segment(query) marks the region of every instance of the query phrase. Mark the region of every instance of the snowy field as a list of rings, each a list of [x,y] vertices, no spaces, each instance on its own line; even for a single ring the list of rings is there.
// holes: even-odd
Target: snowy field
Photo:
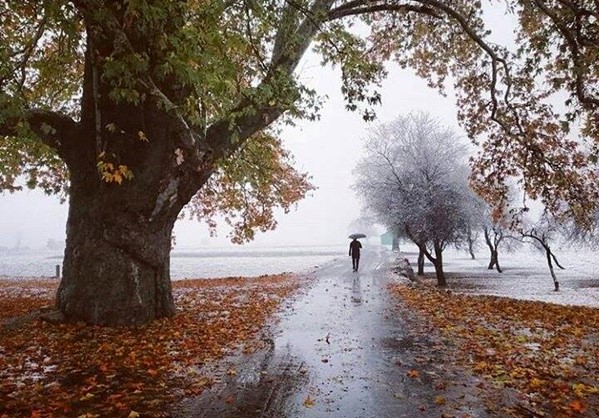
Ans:
[[[472,260],[466,251],[460,251],[450,248],[444,251],[444,269],[447,277],[448,287],[454,291],[466,293],[502,296],[519,299],[534,300],[561,304],[591,306],[599,308],[599,251],[555,247],[554,252],[558,260],[565,270],[555,267],[555,271],[560,287],[560,292],[553,291],[554,286],[544,254],[528,246],[524,246],[513,253],[499,251],[499,262],[503,272],[499,273],[495,270],[487,270],[489,259],[488,249],[482,247],[475,252],[476,259]],[[407,257],[416,270],[417,248],[411,245],[401,245],[400,258]],[[427,261],[424,272],[434,274],[434,267]]]
[[[243,276],[250,277],[268,274],[278,274],[286,272],[295,272],[300,273],[315,268],[342,256],[347,257],[347,247],[339,245],[325,246],[269,247],[197,248],[174,250],[171,254],[170,266],[171,270],[171,276],[174,280],[189,278],[218,278],[234,276]],[[63,254],[59,251],[10,251],[0,252],[0,278],[17,277],[54,277],[56,265],[62,266]]]
[[[467,252],[449,248],[444,253],[444,268],[450,290],[467,293],[494,295],[564,304],[592,306],[599,308],[599,252],[561,248],[555,248],[555,255],[566,270],[554,269],[561,287],[559,292],[553,292],[553,284],[544,254],[525,246],[514,253],[500,252],[499,259],[503,273],[487,269],[489,258],[488,250],[482,247],[476,251],[476,259],[472,260]],[[171,259],[171,275],[174,280],[186,278],[216,278],[234,276],[244,276],[249,277],[287,272],[302,273],[340,258],[347,259],[347,247],[340,246],[247,248],[242,247],[223,249],[194,249],[173,251]],[[0,252],[0,278],[31,277],[53,277],[56,264],[62,264],[62,254],[55,252]],[[417,249],[414,245],[402,244],[399,258],[407,257],[416,269]],[[433,264],[426,262],[425,271],[434,277]],[[389,256],[395,257],[389,249]],[[377,245],[369,242],[368,246]]]

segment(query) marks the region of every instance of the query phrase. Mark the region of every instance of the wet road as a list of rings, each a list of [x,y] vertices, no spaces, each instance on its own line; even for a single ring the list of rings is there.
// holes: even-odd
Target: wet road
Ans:
[[[179,406],[175,416],[188,417],[413,417],[440,416],[442,411],[435,403],[434,377],[443,372],[443,366],[434,361],[416,380],[407,376],[421,353],[426,352],[433,343],[418,341],[408,334],[401,321],[390,309],[391,304],[386,288],[389,279],[388,266],[392,254],[382,246],[364,249],[359,272],[352,272],[351,259],[347,257],[318,270],[313,285],[304,293],[291,302],[266,339],[270,348],[237,359],[225,367],[235,367],[236,375],[222,374],[222,381],[196,399],[189,399]]]

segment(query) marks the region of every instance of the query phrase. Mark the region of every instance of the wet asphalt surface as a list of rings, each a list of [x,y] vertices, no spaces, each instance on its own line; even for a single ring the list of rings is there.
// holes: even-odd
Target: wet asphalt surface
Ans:
[[[487,416],[483,407],[472,391],[476,382],[451,366],[443,346],[423,333],[413,335],[405,325],[410,312],[398,312],[385,286],[390,282],[389,263],[393,255],[382,246],[364,249],[359,272],[352,272],[350,257],[340,259],[317,270],[313,284],[304,292],[291,300],[280,316],[280,321],[270,326],[263,337],[267,347],[252,354],[229,359],[215,373],[219,381],[196,398],[188,399],[176,406],[172,415],[176,417],[290,417],[343,417],[347,418],[386,417],[439,417],[447,411],[447,405],[439,405],[439,381],[444,385],[443,397],[459,400],[459,407],[448,416],[467,414],[473,417]],[[419,370],[418,378],[410,377],[408,372],[415,369]],[[225,373],[233,367],[236,374]]]

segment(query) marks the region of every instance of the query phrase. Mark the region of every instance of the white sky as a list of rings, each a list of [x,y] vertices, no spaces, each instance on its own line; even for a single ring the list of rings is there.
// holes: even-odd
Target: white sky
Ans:
[[[277,230],[259,234],[253,244],[258,246],[345,244],[350,222],[360,214],[360,204],[350,187],[353,182],[352,171],[361,155],[363,139],[373,123],[387,122],[399,115],[415,110],[424,110],[439,118],[442,122],[457,128],[456,113],[453,97],[442,97],[409,71],[390,66],[389,76],[382,89],[382,104],[377,111],[378,120],[368,123],[363,121],[360,114],[346,111],[340,91],[341,82],[339,72],[328,68],[321,68],[313,57],[309,57],[298,73],[300,78],[316,88],[319,93],[329,97],[321,113],[321,120],[316,122],[303,122],[294,127],[286,127],[283,132],[284,145],[294,154],[297,168],[309,172],[317,189],[297,205],[297,209],[287,214],[280,213],[277,217],[279,224]],[[0,195],[0,246],[14,247],[20,238],[22,246],[44,247],[48,239],[64,239],[68,205],[60,205],[56,197],[46,196],[38,191],[24,191],[19,193]],[[206,229],[199,223],[192,221],[181,221],[176,225],[177,247],[210,246],[229,246],[225,229],[215,238],[209,238]]]
[[[321,120],[316,122],[303,122],[294,127],[285,128],[283,135],[284,142],[294,155],[299,169],[310,173],[318,189],[298,204],[297,209],[286,215],[280,213],[277,217],[279,224],[277,230],[259,234],[251,245],[261,246],[346,244],[349,223],[360,214],[360,204],[350,187],[353,182],[352,171],[361,156],[363,139],[372,124],[386,122],[414,110],[423,110],[460,132],[456,119],[455,98],[450,90],[446,98],[427,87],[425,82],[417,77],[409,70],[402,70],[394,65],[389,65],[389,75],[382,88],[382,104],[377,111],[378,120],[366,124],[359,114],[346,111],[340,91],[340,71],[318,66],[318,59],[309,54],[298,72],[300,78],[328,98],[321,112]],[[25,191],[9,195],[0,195],[0,246],[14,247],[19,239],[22,246],[43,247],[49,238],[60,240],[64,239],[68,206],[59,204],[57,198],[44,195],[37,191]],[[178,248],[201,246],[232,246],[226,238],[226,229],[219,233],[218,238],[210,238],[205,227],[195,221],[180,221],[175,228]],[[512,25],[492,14],[492,22],[498,42],[509,39]]]

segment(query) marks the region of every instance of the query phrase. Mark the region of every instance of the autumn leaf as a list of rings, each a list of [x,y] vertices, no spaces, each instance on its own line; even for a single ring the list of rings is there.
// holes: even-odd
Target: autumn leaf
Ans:
[[[449,339],[458,349],[452,352],[453,360],[461,366],[468,368],[482,379],[479,387],[492,386],[508,387],[522,397],[535,399],[535,409],[546,416],[555,416],[556,409],[585,414],[590,410],[599,407],[598,386],[599,367],[595,345],[585,342],[594,341],[599,337],[599,310],[591,308],[559,305],[486,296],[476,296],[442,292],[427,285],[415,288],[393,283],[389,288],[411,309],[419,315],[432,332],[438,332],[440,337]],[[572,395],[576,395],[578,400],[572,401]],[[580,382],[581,376],[586,376],[584,382]],[[526,334],[526,338],[517,338]]]
[[[419,371],[415,370],[410,370],[407,372],[407,376],[411,378],[418,378],[419,376]]]
[[[90,392],[83,396],[78,400],[83,401],[85,401],[94,398],[95,395],[94,394]]]
[[[137,412],[132,410],[127,417],[128,418],[139,418],[140,416],[141,415]]]
[[[272,275],[253,278],[236,277],[208,280],[182,280],[173,283],[173,294],[179,309],[175,317],[156,321],[141,328],[113,328],[91,327],[80,324],[52,324],[36,321],[13,330],[3,330],[0,364],[3,373],[0,385],[0,410],[8,416],[82,416],[86,418],[112,416],[161,416],[166,406],[177,401],[179,396],[197,396],[217,378],[197,366],[212,363],[240,347],[247,349],[263,344],[256,335],[269,317],[301,283],[296,277],[284,275]],[[28,314],[42,306],[52,306],[58,282],[50,279],[19,281],[15,291],[15,281],[0,279],[0,320]],[[18,387],[14,384],[37,369],[28,370],[28,364],[42,365],[54,372],[43,375],[38,383]],[[231,314],[224,316],[220,314],[226,310]],[[161,373],[166,369],[173,373]]]
[[[303,404],[306,408],[310,408],[314,406],[315,404],[315,400],[308,395],[305,399],[304,398]]]
[[[582,402],[579,400],[574,400],[569,404],[569,408],[573,411],[582,414],[586,412],[586,409]]]

